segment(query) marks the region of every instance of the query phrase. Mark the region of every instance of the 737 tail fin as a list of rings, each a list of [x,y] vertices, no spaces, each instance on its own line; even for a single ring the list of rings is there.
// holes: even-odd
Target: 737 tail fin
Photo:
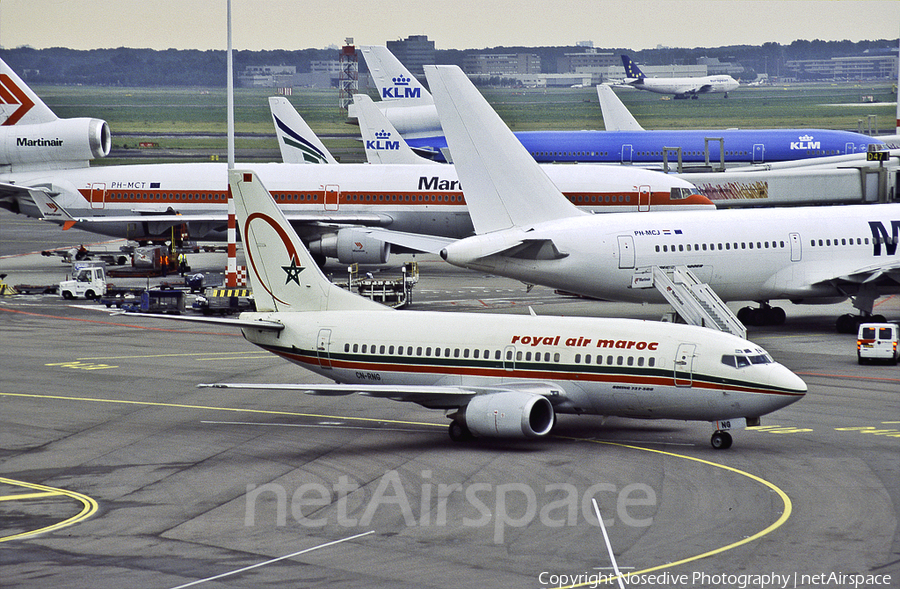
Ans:
[[[0,60],[0,125],[5,126],[33,124],[56,121],[58,118],[50,109],[21,79],[4,61]]]
[[[601,84],[597,86],[598,96],[605,130],[610,131],[643,131],[644,129],[637,121],[621,101],[609,85]]]
[[[269,97],[270,109],[275,127],[283,163],[324,163],[333,164],[338,163],[310,127],[286,98],[281,96]]]
[[[281,211],[253,171],[229,170],[229,187],[234,200],[239,229],[244,244],[249,276],[257,308],[260,312],[289,311],[363,310],[390,309],[334,285],[323,274]]]
[[[407,103],[420,105],[434,103],[433,98],[425,88],[391,52],[386,46],[361,46],[360,50],[375,84],[378,89],[381,100],[401,100]]]
[[[432,91],[447,141],[466,200],[476,233],[482,234],[514,227],[526,227],[536,223],[586,214],[579,210],[563,196],[530,154],[491,107],[458,66],[425,66],[425,73]]]
[[[436,163],[415,154],[381,110],[375,104],[368,95],[354,95],[353,99],[362,136],[368,163],[373,164],[413,164]]]
[[[640,69],[637,64],[626,55],[622,54],[621,57],[625,71],[626,78],[630,78],[640,80],[645,78],[645,74]]]

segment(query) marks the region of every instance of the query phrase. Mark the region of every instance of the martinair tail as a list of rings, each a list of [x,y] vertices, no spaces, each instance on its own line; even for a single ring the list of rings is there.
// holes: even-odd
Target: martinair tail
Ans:
[[[21,79],[6,63],[0,60],[0,118],[2,126],[37,124],[56,121],[58,118],[52,111]]]
[[[391,310],[383,306],[353,294],[331,283],[323,274],[285,217],[253,171],[229,170],[229,185],[235,203],[238,225],[244,244],[249,276],[257,308],[259,312],[355,310]]]
[[[638,80],[642,80],[646,77],[636,63],[631,60],[628,56],[623,54],[621,57],[625,71],[626,78],[630,78]]]
[[[425,71],[456,167],[476,233],[482,234],[514,227],[527,227],[533,223],[586,215],[566,199],[487,102],[458,66],[426,66]],[[505,154],[499,159],[495,154]],[[479,198],[468,198],[477,194]]]
[[[287,99],[281,96],[269,97],[270,109],[275,127],[283,162],[295,164],[310,163],[319,164],[323,163],[334,164],[338,163],[314,132]]]

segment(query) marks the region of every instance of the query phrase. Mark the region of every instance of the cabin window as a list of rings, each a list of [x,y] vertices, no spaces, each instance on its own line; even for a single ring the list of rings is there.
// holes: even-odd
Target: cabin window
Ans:
[[[408,348],[407,346],[407,354],[408,356],[412,356],[413,354],[413,349],[410,345]],[[421,352],[418,353],[421,354]]]
[[[575,363],[578,364],[581,362],[581,356],[580,354],[576,354],[574,360]]]
[[[454,349],[454,358],[459,358],[460,356],[460,349]]]
[[[463,358],[468,358],[470,350],[468,348],[463,350]]]
[[[478,359],[479,359],[480,355],[480,350],[478,349],[474,349],[473,354],[473,358]]]
[[[358,351],[358,344],[353,344],[353,348],[352,349],[353,353],[357,353]]]
[[[435,355],[436,357],[440,357],[440,348],[436,348],[435,351]]]
[[[607,358],[606,362],[608,365],[612,365],[614,362],[614,358],[612,355],[608,355]]]
[[[637,365],[639,366],[639,367],[644,365],[645,358],[643,357],[638,357]]]
[[[624,357],[622,356],[618,356],[617,359],[617,365],[622,366],[624,363]]]
[[[649,359],[648,357],[648,366],[651,367],[655,366],[655,359],[654,357],[650,357]]]
[[[380,354],[384,354],[385,352],[385,346],[383,345],[381,345],[379,351]],[[374,350],[374,345],[373,348]]]
[[[394,347],[392,344],[390,347],[389,345],[388,353],[389,355],[393,355],[394,353]]]
[[[367,345],[365,344],[363,344],[361,348],[361,352],[364,353],[368,352],[367,351]]]
[[[510,350],[506,352],[506,360],[511,360],[512,358],[512,351]],[[499,356],[500,352],[501,351],[497,350],[497,359],[499,359]]]
[[[523,353],[521,351],[517,351],[516,354],[516,359],[517,361],[521,361],[523,357]]]
[[[629,366],[633,366],[634,362],[634,357],[629,356],[627,359],[627,365]]]
[[[344,347],[344,351],[345,353],[350,351],[350,344],[348,343],[346,343]]]
[[[525,353],[525,360],[527,361],[531,361],[532,357],[532,353],[530,351]]]
[[[425,355],[427,356],[431,356],[432,354],[432,348],[430,347],[426,347]]]
[[[420,345],[416,350],[416,355],[418,356],[422,356],[423,349]]]
[[[587,354],[589,355],[585,355],[585,364],[591,364],[591,359],[592,359],[591,355]]]

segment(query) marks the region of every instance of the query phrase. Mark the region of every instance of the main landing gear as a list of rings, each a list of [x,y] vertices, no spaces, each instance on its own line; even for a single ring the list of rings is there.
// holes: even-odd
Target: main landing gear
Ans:
[[[857,333],[860,324],[868,322],[879,323],[885,322],[885,317],[882,315],[857,315],[845,314],[838,317],[836,321],[836,329],[838,333]]]
[[[784,324],[786,317],[785,311],[780,307],[771,307],[768,302],[761,302],[759,308],[745,307],[741,308],[737,314],[738,319],[745,325],[762,326],[767,326],[780,325]]]
[[[452,419],[449,426],[449,435],[452,441],[457,442],[463,442],[470,441],[475,438],[466,425],[461,421],[457,419]]]
[[[712,434],[710,442],[713,448],[717,450],[724,450],[731,447],[733,441],[731,435],[726,431],[717,430]]]

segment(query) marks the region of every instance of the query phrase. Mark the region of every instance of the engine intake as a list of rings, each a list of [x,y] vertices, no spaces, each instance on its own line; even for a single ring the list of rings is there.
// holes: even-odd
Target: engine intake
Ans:
[[[85,162],[108,155],[111,148],[111,133],[108,125],[104,120],[83,118],[72,118],[43,123],[0,127],[0,165],[26,164],[56,162]]]
[[[510,391],[506,392],[491,393],[475,396],[461,412],[458,418],[462,420],[470,432],[477,437],[528,438],[543,436],[550,432],[555,420],[553,406],[546,397],[538,394]]]

